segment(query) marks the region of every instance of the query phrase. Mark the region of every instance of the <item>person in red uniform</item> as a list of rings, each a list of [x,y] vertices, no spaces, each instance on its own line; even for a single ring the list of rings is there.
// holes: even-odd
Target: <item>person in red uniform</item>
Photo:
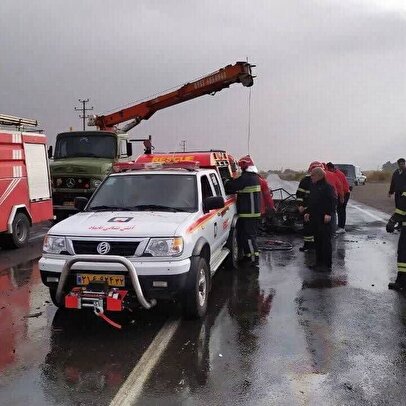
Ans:
[[[343,188],[344,200],[338,202],[337,210],[338,220],[338,227],[336,233],[339,234],[346,232],[345,228],[346,222],[346,207],[350,197],[350,186],[346,177],[344,173],[335,167],[333,163],[329,162],[327,165],[327,170],[334,173],[339,179]]]
[[[336,199],[335,202],[335,208],[333,212],[331,224],[332,224],[332,230],[333,236],[336,232],[337,224],[337,209],[338,205],[344,203],[344,190],[343,186],[339,177],[336,173],[331,172],[327,170],[327,165],[323,162],[323,168],[326,174],[325,177],[327,182],[333,187],[335,194]]]
[[[275,210],[275,207],[273,199],[273,195],[269,188],[269,186],[267,180],[262,177],[262,176],[258,174],[260,182],[261,190],[261,216],[265,216],[271,213]]]

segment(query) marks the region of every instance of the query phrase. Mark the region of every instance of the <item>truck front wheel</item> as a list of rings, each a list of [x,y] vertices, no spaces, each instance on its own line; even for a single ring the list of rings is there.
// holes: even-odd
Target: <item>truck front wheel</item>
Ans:
[[[226,246],[230,251],[230,253],[227,258],[225,264],[227,268],[235,269],[238,268],[238,262],[240,258],[240,252],[238,244],[238,237],[237,230],[236,226],[231,228],[230,233]]]
[[[20,212],[15,215],[12,225],[12,230],[11,234],[5,236],[4,245],[8,248],[20,248],[24,246],[28,243],[30,231],[30,222],[28,218],[25,214]]]
[[[210,281],[209,269],[205,258],[201,257],[192,258],[186,289],[183,295],[183,301],[182,305],[185,318],[192,319],[196,319],[201,318],[205,315],[207,310]]]

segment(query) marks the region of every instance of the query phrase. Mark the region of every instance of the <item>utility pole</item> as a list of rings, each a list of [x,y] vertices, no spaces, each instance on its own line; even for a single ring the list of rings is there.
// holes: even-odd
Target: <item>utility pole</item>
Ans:
[[[181,148],[182,148],[182,152],[186,152],[186,140],[182,140],[180,144]]]
[[[92,111],[93,110],[93,106],[90,108],[86,108],[86,103],[90,102],[89,101],[89,99],[78,99],[81,104],[82,102],[82,107],[75,107],[74,110],[77,111],[82,111],[82,115],[79,115],[80,119],[81,117],[83,121],[83,131],[87,130],[86,129],[86,119],[90,116],[86,115],[87,110],[88,111]]]

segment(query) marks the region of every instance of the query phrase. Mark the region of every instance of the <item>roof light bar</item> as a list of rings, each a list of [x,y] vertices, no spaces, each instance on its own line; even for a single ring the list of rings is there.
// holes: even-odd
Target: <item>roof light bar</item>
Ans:
[[[127,162],[119,163],[113,166],[113,172],[124,172],[134,170],[157,170],[174,169],[178,169],[195,170],[199,169],[199,162],[195,161],[188,162],[170,163],[165,163],[151,162],[145,163]]]

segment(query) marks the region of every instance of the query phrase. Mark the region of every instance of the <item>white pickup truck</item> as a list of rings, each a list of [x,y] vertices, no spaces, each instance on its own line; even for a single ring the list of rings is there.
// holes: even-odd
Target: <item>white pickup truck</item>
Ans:
[[[49,287],[51,298],[58,307],[82,309],[87,307],[97,312],[120,311],[141,305],[146,308],[152,307],[157,300],[177,298],[181,301],[185,316],[193,318],[202,317],[206,312],[212,277],[227,258],[232,267],[238,259],[236,231],[237,216],[234,196],[226,196],[222,181],[215,169],[184,168],[161,169],[145,169],[113,174],[106,178],[88,202],[86,198],[75,198],[75,207],[81,212],[57,224],[49,230],[44,242],[43,255],[39,263],[43,283]]]

